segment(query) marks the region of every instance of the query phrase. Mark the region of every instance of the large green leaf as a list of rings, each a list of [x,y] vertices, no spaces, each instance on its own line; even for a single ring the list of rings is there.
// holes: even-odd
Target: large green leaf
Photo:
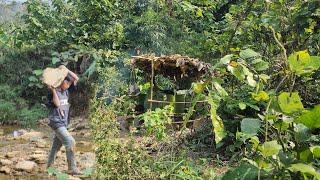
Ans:
[[[310,150],[315,158],[320,158],[320,146],[312,146],[314,147],[310,147]]]
[[[230,55],[227,55],[220,59],[220,63],[223,64],[229,64],[229,63],[231,60],[233,55],[232,54],[228,54]]]
[[[291,171],[296,172],[306,173],[312,175],[318,179],[320,179],[320,175],[319,172],[317,172],[313,166],[301,163],[296,163],[298,164],[292,164],[291,167],[287,168]]]
[[[260,120],[259,119],[251,118],[244,118],[241,122],[241,132],[245,133],[246,134],[251,135],[253,136],[257,134],[260,128],[261,124]]]
[[[320,57],[314,56],[310,56],[307,51],[308,50],[303,51],[295,52],[288,57],[288,60],[290,69],[298,75],[307,75],[318,69],[320,66]]]
[[[40,76],[43,72],[43,70],[41,69],[36,69],[38,70],[34,70],[33,73],[34,74],[37,76]]]
[[[297,153],[299,154],[298,156],[300,161],[307,163],[310,163],[312,161],[313,157],[312,153],[308,147],[304,147],[304,148],[298,150]]]
[[[28,79],[30,82],[38,82],[38,81],[37,77],[33,76],[29,76]]]
[[[270,141],[266,142],[262,145],[261,145],[259,149],[264,157],[266,157],[278,154],[281,149],[281,145],[278,144],[277,141]]]
[[[53,57],[52,60],[52,64],[56,64],[56,63],[60,62],[60,59],[56,57]]]
[[[244,162],[242,162],[238,167],[234,168],[232,168],[223,175],[222,180],[256,180],[259,175],[259,168],[251,164]],[[260,176],[265,178],[266,174],[265,171],[261,170],[260,175]]]
[[[298,143],[301,143],[306,142],[304,141],[310,137],[309,127],[308,129],[304,124],[297,123],[299,124],[295,124],[294,127],[295,138]]]
[[[294,120],[297,123],[301,123],[308,127],[309,128],[320,128],[320,107],[319,105],[315,107],[312,110],[304,112],[301,116]]]
[[[220,101],[219,97],[211,92],[208,96],[208,103],[210,104],[211,108],[210,110],[212,123],[213,125],[213,131],[215,135],[215,142],[218,143],[225,137],[225,134],[224,125],[221,119],[217,114],[217,109]]]
[[[254,67],[255,70],[258,71],[263,71],[268,69],[269,67],[269,63],[265,61],[264,61],[260,58],[253,60],[252,63]]]
[[[243,72],[242,67],[237,64],[237,63],[233,61],[231,61],[235,63],[232,63],[236,65],[228,65],[227,67],[228,71],[236,77],[241,81],[245,79],[246,76],[245,75]]]
[[[291,93],[286,92],[282,92],[278,97],[278,103],[283,113],[290,114],[299,111],[303,110],[304,108],[299,96],[298,92],[294,92],[290,94]]]
[[[246,59],[247,59],[260,56],[259,53],[256,52],[251,49],[244,49],[246,50],[242,50],[239,55],[240,55],[241,58]]]

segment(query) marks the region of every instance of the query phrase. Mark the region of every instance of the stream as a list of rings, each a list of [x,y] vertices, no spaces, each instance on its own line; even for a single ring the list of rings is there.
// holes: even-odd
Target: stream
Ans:
[[[24,180],[57,179],[53,176],[49,176],[46,167],[47,157],[52,143],[53,131],[47,125],[46,126],[48,119],[40,120],[38,126],[32,129],[24,129],[20,126],[16,125],[8,125],[0,126],[0,180]],[[69,132],[76,139],[76,151],[75,156],[78,168],[83,171],[94,169],[95,159],[94,149],[91,140],[90,130],[86,118],[77,117],[72,119],[72,122],[69,128]],[[65,152],[65,148],[63,146],[58,153],[53,168],[62,173],[67,173],[67,164]],[[90,179],[90,177],[74,177],[68,174],[68,179]]]

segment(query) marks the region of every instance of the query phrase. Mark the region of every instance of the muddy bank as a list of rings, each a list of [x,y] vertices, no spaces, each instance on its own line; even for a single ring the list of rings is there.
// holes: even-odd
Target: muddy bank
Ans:
[[[23,129],[16,125],[4,126],[0,126],[0,180],[5,179],[55,179],[53,176],[49,177],[47,172],[46,165],[49,150],[50,150],[53,134],[52,130],[46,125],[48,120],[45,119],[40,121],[37,127],[32,130],[30,129]],[[89,127],[87,120],[83,118],[78,117],[73,119],[69,128],[70,132],[76,140],[76,158],[77,164],[80,170],[86,170],[94,168],[95,158]],[[67,173],[67,164],[64,147],[63,146],[59,152],[58,152],[56,160],[53,166],[55,169],[62,173]],[[89,178],[68,176],[68,179],[91,179]]]

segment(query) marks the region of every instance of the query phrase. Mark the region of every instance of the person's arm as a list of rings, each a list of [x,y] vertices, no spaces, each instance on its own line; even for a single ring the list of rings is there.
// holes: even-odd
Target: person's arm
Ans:
[[[50,89],[52,93],[52,101],[55,106],[58,107],[60,106],[60,101],[55,88],[51,87]]]
[[[67,68],[66,66],[62,65],[61,64],[62,67],[67,69],[70,76],[74,79],[73,83],[76,87],[77,81],[78,83],[79,78],[76,74]]]
[[[75,73],[69,70],[70,77],[71,75],[74,80],[73,84],[76,86],[77,82],[78,82],[79,78]]]

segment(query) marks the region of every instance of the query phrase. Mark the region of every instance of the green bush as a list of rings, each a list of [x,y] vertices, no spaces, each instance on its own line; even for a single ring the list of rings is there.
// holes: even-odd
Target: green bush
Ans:
[[[0,99],[0,123],[7,123],[13,120],[15,120],[17,119],[17,115],[15,103]]]
[[[8,85],[4,84],[0,84],[0,99],[9,100],[7,101],[12,101],[16,98],[19,97],[20,93],[21,92],[17,89],[19,88],[13,88]]]
[[[109,108],[104,106],[101,102],[94,101],[91,103],[90,116],[90,120],[95,144],[97,145],[96,151],[97,161],[97,173],[100,179],[122,179],[155,178],[155,176],[150,169],[150,166],[152,162],[151,159],[147,159],[147,154],[136,147],[134,147],[134,142],[130,138],[123,140],[119,135],[119,125],[116,120],[116,116],[111,106]]]
[[[37,104],[28,109],[29,108],[24,108],[19,111],[19,121],[22,126],[27,127],[32,127],[36,125],[36,121],[47,116],[47,109],[39,104]]]
[[[47,116],[47,109],[39,104],[36,104],[30,107],[30,102],[26,101],[25,99],[21,98],[21,94],[19,86],[15,88],[10,87],[12,86],[6,85],[0,85],[0,123],[8,123],[16,121],[20,124],[25,127],[31,127],[35,125],[36,121]]]

